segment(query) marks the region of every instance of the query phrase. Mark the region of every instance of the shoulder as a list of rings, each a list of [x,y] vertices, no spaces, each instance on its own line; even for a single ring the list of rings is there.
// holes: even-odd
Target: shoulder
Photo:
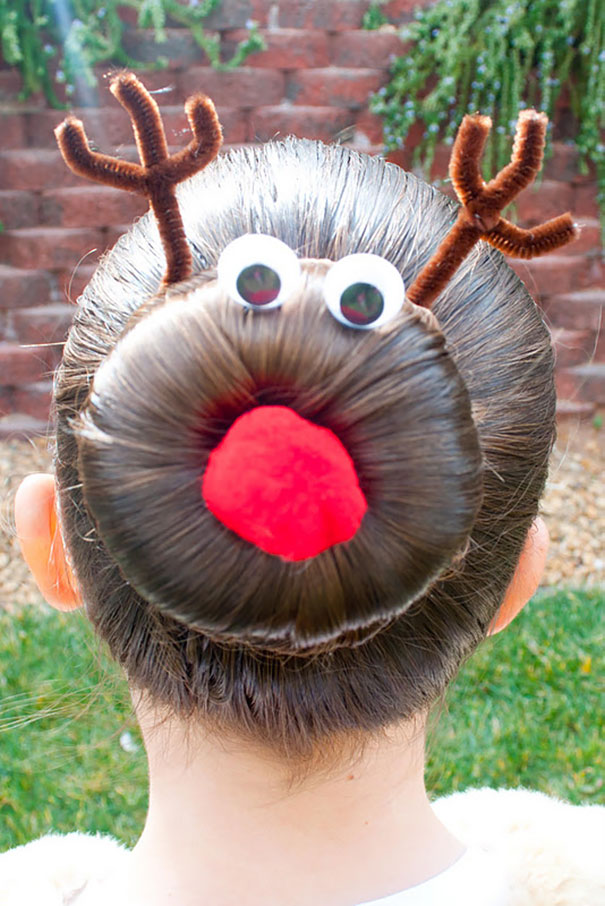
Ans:
[[[0,903],[4,906],[60,906],[71,901],[91,880],[101,878],[112,872],[125,857],[127,850],[110,837],[95,836],[74,833],[66,835],[52,834],[0,854]]]
[[[465,843],[483,847],[497,854],[506,870],[512,889],[514,906],[586,906],[605,906],[605,806],[576,806],[541,793],[524,790],[500,790],[480,789],[458,793],[433,803],[434,810],[446,826]]]

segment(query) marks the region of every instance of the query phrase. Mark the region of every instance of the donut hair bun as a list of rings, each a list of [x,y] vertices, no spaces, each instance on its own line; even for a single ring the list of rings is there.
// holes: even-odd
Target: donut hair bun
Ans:
[[[108,328],[114,308],[124,317],[96,374],[88,401],[74,420],[83,500],[104,544],[125,578],[146,602],[217,640],[288,652],[359,642],[407,610],[466,547],[482,497],[481,455],[467,390],[430,309],[448,290],[463,261],[481,239],[507,254],[528,258],[565,246],[578,234],[568,213],[526,231],[504,219],[502,211],[534,178],[541,166],[548,120],[534,109],[520,112],[511,163],[486,184],[479,165],[492,122],[487,116],[465,117],[454,144],[449,171],[461,208],[438,214],[444,230],[418,226],[437,205],[410,178],[396,179],[386,166],[312,144],[289,144],[277,170],[248,165],[270,160],[274,152],[245,152],[235,164],[216,161],[223,135],[211,100],[199,94],[185,105],[192,136],[188,146],[170,157],[157,103],[132,73],[114,77],[110,89],[131,117],[142,164],[115,160],[91,150],[81,122],[70,117],[56,132],[61,152],[75,173],[149,197],[166,263],[159,298],[135,299],[141,288],[122,267],[113,284],[118,293],[132,292],[122,308],[112,299],[100,318]],[[273,268],[257,258],[259,244],[283,247],[279,266]],[[142,277],[151,284],[158,265],[156,245]],[[134,243],[133,261],[148,256],[151,247]],[[413,276],[404,300],[402,274]],[[200,173],[212,162],[215,176]],[[370,258],[378,269],[369,280]],[[243,247],[251,257],[243,267]],[[473,381],[473,364],[464,373]]]
[[[416,600],[466,546],[482,496],[481,456],[466,389],[437,326],[407,302],[393,322],[375,331],[348,330],[328,312],[321,292],[330,262],[303,260],[300,287],[280,310],[250,311],[230,299],[211,276],[171,290],[166,300],[127,330],[96,373],[89,400],[75,425],[84,501],[103,543],[127,580],[145,601],[181,622],[219,641],[287,652],[358,643]],[[285,525],[298,556],[272,552],[230,527],[208,502],[204,489],[210,461],[237,422],[263,407],[279,407],[342,447],[358,485],[357,522],[311,557],[295,535],[310,531],[304,516],[278,496],[267,499],[269,478],[258,479],[253,507],[268,506],[260,528],[280,518],[271,508],[286,507]],[[246,484],[236,457],[231,482]],[[317,499],[331,496],[333,483],[329,477]],[[304,493],[312,506],[316,479]],[[246,516],[255,531],[255,512]]]

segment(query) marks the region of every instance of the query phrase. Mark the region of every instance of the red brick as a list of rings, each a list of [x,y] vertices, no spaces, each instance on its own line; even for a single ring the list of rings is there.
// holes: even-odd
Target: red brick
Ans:
[[[189,93],[199,91],[209,95],[217,106],[247,108],[278,103],[284,97],[285,82],[283,73],[271,70],[261,70],[246,66],[234,70],[218,71],[209,67],[191,67],[181,74],[180,79],[181,90],[185,90],[186,85]],[[238,141],[230,137],[228,141]]]
[[[574,140],[578,133],[579,124],[578,119],[574,112],[567,106],[562,106],[557,102],[552,120],[553,124],[552,137],[554,141],[565,141]]]
[[[359,109],[367,105],[369,96],[388,79],[385,71],[370,69],[347,69],[332,67],[305,71],[300,70],[288,76],[286,92],[288,99],[299,105],[344,107],[351,109]]]
[[[57,291],[58,297],[62,300],[66,300],[71,303],[75,303],[82,293],[89,282],[96,268],[96,264],[88,264],[88,260],[95,260],[91,255],[91,259],[87,258],[76,266],[60,272],[56,275],[57,283]]]
[[[290,28],[260,29],[260,32],[266,45],[266,50],[249,55],[244,62],[247,68],[262,68],[291,70],[301,68],[311,68],[327,66],[329,62],[328,35],[321,31]],[[232,55],[238,43],[246,39],[249,33],[246,29],[229,30],[223,34],[223,49],[226,60]]]
[[[279,3],[278,24],[281,27],[335,31],[349,30],[361,27],[363,16],[368,6],[367,0],[304,0],[300,2],[291,1]]]
[[[170,69],[185,68],[193,64],[209,63],[207,56],[197,43],[189,30],[183,27],[179,28],[169,28],[165,29],[166,40],[160,44],[155,41],[153,30],[136,28],[124,30],[123,46],[127,53],[137,61],[153,63],[160,57],[166,58]],[[210,38],[216,36],[204,26],[206,37]],[[143,71],[140,76],[146,81],[147,74]]]
[[[595,352],[596,338],[595,332],[590,330],[573,330],[561,327],[554,327],[551,332],[556,358],[556,364],[558,368],[565,368],[586,363],[590,361]]]
[[[560,369],[555,372],[555,382],[557,398],[573,402],[577,401],[577,382],[574,378],[573,374],[570,373],[570,369]]]
[[[0,153],[0,189],[29,190],[39,190],[49,188],[57,188],[81,184],[81,177],[76,176],[66,165],[58,150],[25,149],[21,151],[8,151]]]
[[[12,405],[14,411],[42,421],[48,421],[49,415],[50,405],[52,397],[52,381],[45,381],[36,383],[23,385],[14,389],[13,394]]]
[[[544,162],[543,169],[543,174],[544,178],[570,183],[578,175],[579,154],[575,145],[569,143],[555,142],[552,145],[552,155],[547,158]]]
[[[265,141],[278,137],[282,138],[288,135],[322,140],[328,142],[333,140],[339,132],[351,124],[352,116],[350,111],[324,107],[311,107],[271,106],[259,108],[251,113],[251,139],[259,141]]]
[[[102,250],[106,244],[101,230],[89,229],[66,229],[47,227],[39,227],[5,232],[0,235],[0,259],[14,267],[50,269],[60,269],[76,265],[79,259],[91,249]]]
[[[592,354],[592,360],[598,362],[605,362],[605,311],[604,314],[604,323],[601,324],[601,327],[597,335],[595,345]]]
[[[105,239],[105,247],[110,250],[115,244],[130,228],[130,224],[120,224],[116,225],[112,225],[107,229]]]
[[[600,253],[603,251],[602,240],[602,229],[600,221],[584,217],[580,217],[577,222],[580,228],[580,233],[577,239],[561,250],[562,253],[573,254],[596,252]]]
[[[417,122],[412,125],[403,148],[388,151],[385,156],[386,161],[395,164],[404,170],[416,172],[417,166],[414,161],[414,152],[421,140],[424,129],[422,123]],[[427,181],[438,184],[441,191],[448,195],[456,195],[450,191],[449,184],[441,185],[449,177],[449,165],[452,148],[444,144],[438,144],[435,149],[428,179],[426,172],[423,177]]]
[[[85,183],[82,187],[62,189],[43,193],[40,200],[40,225],[58,225],[66,227],[88,226],[92,223],[99,227],[126,222],[144,213],[149,207],[147,200],[143,197],[115,189]]]
[[[14,413],[0,419],[0,439],[8,439],[18,437],[23,437],[27,438],[31,437],[47,435],[49,426],[46,420],[38,420],[24,414]]]
[[[543,173],[544,178],[557,180],[563,182],[570,182],[578,184],[585,184],[596,180],[594,167],[589,163],[587,173],[581,173],[579,163],[580,157],[577,148],[574,144],[559,142],[553,142],[552,146],[553,154],[544,162]]]
[[[14,68],[0,71],[0,101],[16,101],[22,89],[22,77],[18,70]]]
[[[25,119],[22,113],[2,113],[0,121],[1,126],[0,131],[0,149],[22,148],[26,146],[27,142],[26,136]]]
[[[246,110],[239,109],[233,106],[229,107],[217,105],[217,111],[223,132],[223,136],[225,144],[238,144],[247,143],[249,136],[249,116]],[[180,136],[179,147],[181,147],[189,141],[191,137],[188,126],[187,128],[187,136]]]
[[[77,109],[73,112],[84,124],[85,131],[92,146],[106,153],[130,160],[138,161],[131,121],[127,114],[119,105],[111,107]],[[28,115],[28,135],[30,145],[51,150],[57,148],[53,130],[65,117],[65,111],[45,110]],[[169,146],[179,149],[192,138],[183,104],[164,104],[160,102],[163,123]],[[244,106],[238,103],[235,107],[219,106],[219,114],[228,141],[236,142],[246,140],[246,119],[237,107]],[[192,86],[186,96],[200,89],[196,86]],[[181,90],[175,80],[176,91]]]
[[[548,320],[553,327],[563,327],[572,330],[587,330],[595,332],[602,330],[605,319],[605,292],[597,290],[586,290],[578,292],[571,292],[566,294],[554,296],[544,303],[544,310]]]
[[[598,219],[600,213],[597,201],[597,185],[592,183],[574,186],[574,196],[572,210],[575,215],[579,217],[586,217],[594,219]]]
[[[382,7],[382,11],[387,18],[396,22],[408,22],[413,18],[413,14],[416,8],[421,8],[429,5],[435,0],[391,0]]]
[[[137,27],[138,21],[138,12],[135,6],[130,7],[122,6],[120,10],[120,20],[127,26],[133,28]]]
[[[14,386],[48,379],[52,369],[49,365],[48,352],[46,348],[34,349],[27,349],[15,343],[0,342],[0,385]]]
[[[59,83],[56,79],[62,64],[60,58],[56,57],[49,64],[48,69],[50,78],[53,83],[55,93],[60,104],[70,107],[100,107],[100,94],[98,85],[89,84],[81,70],[75,70],[73,84],[73,91],[69,96],[66,90],[67,82]],[[29,109],[50,107],[46,99],[36,101],[32,98],[28,98],[28,105]]]
[[[592,363],[561,370],[556,373],[555,377],[558,395],[562,398],[601,405],[605,404],[605,363]]]
[[[436,147],[430,173],[431,181],[442,181],[448,178],[449,174],[449,164],[452,150],[451,146],[441,144]]]
[[[576,401],[561,399],[557,399],[556,412],[557,420],[560,421],[571,419],[575,420],[589,418],[593,416],[596,408],[596,404],[590,403],[581,403]]]
[[[573,189],[569,183],[545,179],[537,186],[532,186],[522,192],[515,201],[516,210],[519,224],[528,227],[534,226],[568,211],[573,211]]]
[[[14,393],[14,388],[6,386],[0,386],[0,426],[2,422],[2,417],[14,411],[13,399]]]
[[[0,221],[6,229],[13,229],[36,225],[38,221],[38,196],[30,192],[22,191],[1,190],[0,195]]]
[[[412,154],[411,149],[405,148],[387,151],[384,158],[387,162],[395,165],[406,171],[410,170],[412,166]]]
[[[17,309],[10,314],[16,340],[22,344],[55,343],[64,341],[71,325],[76,308],[73,304],[66,303],[57,303],[31,308]]]
[[[364,142],[379,145],[383,145],[383,122],[382,118],[372,113],[366,108],[360,112],[356,119],[355,126],[355,132],[356,140],[363,144]]]
[[[130,161],[139,162],[139,156],[135,145],[131,122],[125,112],[119,107],[115,109],[101,108],[96,110],[82,109],[76,113],[82,120],[91,144],[106,153]],[[178,151],[191,140],[192,135],[183,104],[161,106],[162,119],[170,152]],[[246,140],[248,128],[246,114],[236,107],[223,106],[216,104],[226,142],[242,142]],[[46,134],[55,142],[50,120]],[[193,88],[186,93],[187,98],[197,88]],[[81,177],[79,184],[84,183]]]
[[[25,270],[0,265],[0,309],[13,309],[19,307],[27,307],[47,304],[50,297],[50,279],[48,273],[43,271]]]
[[[539,301],[545,297],[549,297],[561,293],[567,293],[585,286],[590,283],[586,259],[583,255],[571,255],[552,254],[537,258],[528,261],[509,258],[508,263],[523,281],[532,295]]]
[[[387,69],[392,56],[401,55],[404,45],[395,29],[373,31],[359,30],[345,31],[332,35],[330,51],[330,62],[337,66],[354,68],[358,67],[382,69]]]
[[[134,147],[134,138],[131,120],[125,111],[116,103],[109,107],[74,109],[73,114],[83,122],[88,139],[93,147],[113,156],[119,148],[118,156],[122,157],[122,146]],[[31,146],[52,149],[57,147],[54,132],[55,127],[65,119],[65,111],[43,110],[28,115],[27,120],[28,139]],[[171,105],[163,104],[161,108],[163,122],[169,145],[173,142],[178,146],[182,146],[185,134],[187,142],[191,136],[183,105]]]
[[[579,276],[577,288],[601,288],[605,289],[605,258],[601,255],[598,254],[594,255],[588,255],[584,257],[584,270]]]
[[[228,29],[245,28],[249,21],[253,20],[262,26],[266,25],[270,4],[265,0],[221,0],[217,7],[204,21],[204,29],[224,31]]]
[[[10,312],[6,310],[0,310],[0,341],[11,341],[15,339],[10,322]]]
[[[106,152],[111,151],[115,145],[125,142],[133,143],[133,135],[128,114],[115,102],[111,106],[99,108],[75,108],[69,113],[83,121],[89,141],[93,147]],[[65,119],[67,114],[65,110],[48,109],[27,113],[27,129],[28,145],[33,148],[58,149],[53,130]]]
[[[146,87],[152,94],[156,94],[156,100],[160,107],[165,104],[170,105],[176,105],[183,102],[186,98],[177,92],[177,79],[171,68],[155,70],[133,70],[144,83]],[[121,70],[121,67],[111,66],[106,63],[95,67],[94,71],[100,87],[100,102],[103,107],[109,107],[117,103],[109,91],[109,82],[112,76]]]

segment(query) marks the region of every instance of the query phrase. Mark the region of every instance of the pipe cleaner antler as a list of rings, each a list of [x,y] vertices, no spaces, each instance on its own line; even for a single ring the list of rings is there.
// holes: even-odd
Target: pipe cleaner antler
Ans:
[[[112,78],[109,89],[131,116],[141,165],[117,159],[90,150],[82,121],[70,116],[56,128],[55,133],[60,150],[66,162],[74,172],[101,183],[126,190],[147,197],[156,218],[167,262],[163,283],[169,284],[181,281],[191,275],[192,257],[186,238],[176,196],[176,185],[202,169],[216,157],[222,142],[222,132],[212,100],[203,95],[195,95],[186,100],[185,109],[194,138],[184,149],[169,157],[165,134],[158,106],[141,82],[131,73],[123,73]]]
[[[478,240],[482,238],[507,255],[524,258],[531,258],[561,247],[575,238],[579,232],[568,212],[530,230],[521,229],[500,216],[501,210],[532,182],[541,167],[548,119],[545,114],[529,109],[519,113],[511,161],[496,177],[486,184],[480,174],[479,163],[492,124],[490,117],[478,115],[465,116],[456,137],[450,162],[450,175],[457,195],[462,205],[456,222],[433,256],[417,277],[407,293],[408,299],[418,305],[429,308]]]

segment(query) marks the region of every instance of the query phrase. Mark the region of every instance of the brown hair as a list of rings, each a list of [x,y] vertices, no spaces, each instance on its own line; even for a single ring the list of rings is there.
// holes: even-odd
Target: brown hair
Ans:
[[[83,295],[56,379],[57,469],[64,533],[91,620],[133,682],[171,710],[266,744],[279,753],[304,758],[335,737],[373,732],[425,710],[443,691],[461,663],[483,637],[502,600],[542,493],[554,431],[553,357],[547,331],[530,296],[497,252],[481,244],[469,256],[432,307],[437,323],[408,303],[393,322],[375,331],[353,331],[335,321],[325,307],[321,287],[330,262],[356,252],[371,252],[392,261],[409,285],[455,220],[456,206],[427,185],[395,167],[336,146],[291,140],[226,155],[180,188],[178,196],[195,267],[191,280],[160,290],[164,265],[157,229],[149,214],[139,221],[104,260]],[[354,462],[369,509],[355,538],[300,564],[269,555],[234,535],[205,510],[199,483],[210,453],[239,415],[258,405],[285,405],[338,435]],[[247,312],[222,293],[214,278],[218,256],[229,242],[245,233],[266,233],[283,240],[304,260],[300,289],[280,310]]]

